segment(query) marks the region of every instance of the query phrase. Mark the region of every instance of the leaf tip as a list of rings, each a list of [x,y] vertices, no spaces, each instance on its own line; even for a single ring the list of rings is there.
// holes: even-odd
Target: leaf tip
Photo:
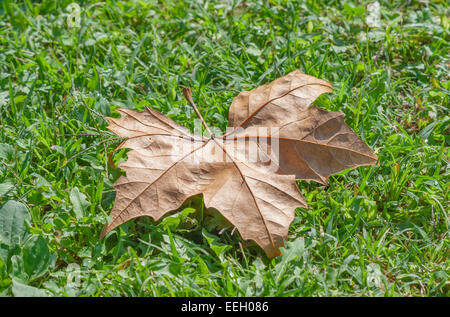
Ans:
[[[104,238],[110,230],[109,228],[109,224],[105,224],[105,225],[102,230],[99,237],[100,240]]]

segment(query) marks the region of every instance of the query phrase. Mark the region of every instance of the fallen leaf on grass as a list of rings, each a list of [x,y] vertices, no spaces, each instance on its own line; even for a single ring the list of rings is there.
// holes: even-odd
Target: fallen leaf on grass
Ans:
[[[117,191],[114,207],[111,212],[112,221],[103,228],[101,237],[124,222],[140,216],[149,216],[156,221],[169,212],[178,209],[187,198],[203,193],[205,206],[217,210],[236,227],[243,239],[253,240],[262,247],[269,258],[279,255],[297,207],[306,207],[306,202],[300,193],[295,180],[313,180],[326,185],[330,175],[349,168],[377,163],[377,155],[344,123],[344,114],[326,111],[310,105],[320,94],[333,91],[328,82],[295,71],[285,76],[251,91],[241,93],[233,100],[229,113],[229,130],[222,136],[214,136],[204,121],[194,103],[189,89],[183,91],[208,132],[208,136],[195,135],[154,109],[147,108],[142,112],[126,109],[118,109],[121,118],[109,118],[109,130],[126,139],[117,149],[132,149],[128,154],[128,160],[119,166],[127,174],[118,179],[114,185]]]

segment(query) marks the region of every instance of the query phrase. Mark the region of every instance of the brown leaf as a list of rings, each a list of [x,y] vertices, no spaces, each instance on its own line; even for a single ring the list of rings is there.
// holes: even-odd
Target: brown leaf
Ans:
[[[280,127],[291,122],[292,119],[298,119],[303,118],[302,113],[320,94],[333,91],[331,85],[327,82],[308,75],[302,74],[298,69],[272,82],[250,91],[241,92],[232,102],[229,112],[229,127],[244,127],[242,128],[261,126],[265,127],[269,126]]]
[[[377,157],[373,152],[351,129],[344,121],[344,113],[329,112],[313,106],[305,109],[297,109],[296,116],[291,116],[291,121],[287,122],[276,129],[272,135],[263,136],[253,127],[231,133],[226,139],[241,139],[245,136],[253,139],[257,137],[267,144],[272,144],[266,139],[273,138],[279,142],[279,152],[276,157],[279,168],[276,172],[280,174],[294,174],[296,179],[307,180],[313,180],[326,185],[329,176],[346,169],[366,165],[376,164]],[[242,147],[243,150],[250,147]]]
[[[296,71],[283,77],[249,92],[241,92],[232,103],[229,116],[231,131],[222,136],[205,137],[192,134],[186,129],[155,110],[148,108],[142,112],[119,108],[120,118],[109,118],[109,129],[120,136],[128,138],[117,148],[129,148],[128,161],[118,166],[126,172],[114,185],[117,191],[115,203],[111,213],[112,221],[104,227],[101,237],[124,222],[140,216],[150,216],[156,221],[169,212],[178,209],[187,198],[203,193],[206,208],[215,208],[238,229],[243,239],[253,240],[264,249],[268,257],[278,256],[297,207],[306,207],[306,203],[296,185],[295,179],[307,179],[326,184],[329,175],[352,167],[375,164],[377,157],[344,122],[344,115],[309,106],[320,94],[331,91],[331,84]],[[191,98],[190,93],[185,91],[185,95],[199,114]]]

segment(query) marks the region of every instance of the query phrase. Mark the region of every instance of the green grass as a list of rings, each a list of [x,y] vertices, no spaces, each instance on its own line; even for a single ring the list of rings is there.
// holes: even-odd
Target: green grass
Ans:
[[[109,296],[450,296],[449,225],[449,8],[445,1],[381,1],[381,27],[369,28],[366,23],[366,3],[331,1],[187,1],[114,1],[96,2],[81,1],[81,27],[69,27],[67,6],[72,1],[0,1],[0,295]],[[97,239],[114,202],[113,184],[121,172],[108,165],[108,156],[121,141],[107,130],[103,116],[111,115],[118,106],[141,110],[148,105],[191,129],[196,115],[182,96],[182,87],[191,86],[194,98],[208,124],[225,130],[229,105],[238,92],[255,88],[296,69],[331,82],[335,92],[321,97],[314,103],[330,111],[343,111],[347,122],[379,156],[379,165],[347,171],[331,177],[329,187],[303,181],[297,182],[310,207],[297,209],[283,256],[269,260],[260,249],[243,241],[230,227],[221,233],[216,220],[199,217],[201,207],[194,200],[189,208],[155,224],[146,217],[125,223],[104,240]],[[115,164],[126,159],[126,152],[120,151],[113,156]],[[14,219],[12,236],[5,233],[8,220]]]

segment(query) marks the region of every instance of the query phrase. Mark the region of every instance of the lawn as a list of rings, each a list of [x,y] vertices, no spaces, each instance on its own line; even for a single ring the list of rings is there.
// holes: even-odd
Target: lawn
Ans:
[[[120,1],[78,1],[79,6],[68,7],[71,1],[0,1],[0,295],[9,296],[450,296],[449,227],[449,43],[450,9],[445,1],[381,1],[381,19],[376,19],[376,4],[368,7],[369,2],[335,1]],[[321,96],[313,103],[329,111],[344,111],[346,123],[379,155],[378,165],[345,171],[331,177],[328,185],[297,181],[310,208],[297,208],[283,255],[269,260],[260,248],[242,239],[233,228],[221,229],[220,217],[203,217],[201,202],[195,200],[156,224],[146,217],[126,222],[100,241],[99,235],[113,205],[115,194],[113,183],[123,172],[114,167],[126,159],[127,150],[113,151],[122,140],[107,130],[105,116],[116,115],[114,108],[144,109],[145,105],[159,111],[192,130],[196,115],[184,98],[181,88],[191,86],[193,97],[208,124],[225,131],[230,103],[240,91],[256,88],[296,69],[332,83],[334,92]]]

